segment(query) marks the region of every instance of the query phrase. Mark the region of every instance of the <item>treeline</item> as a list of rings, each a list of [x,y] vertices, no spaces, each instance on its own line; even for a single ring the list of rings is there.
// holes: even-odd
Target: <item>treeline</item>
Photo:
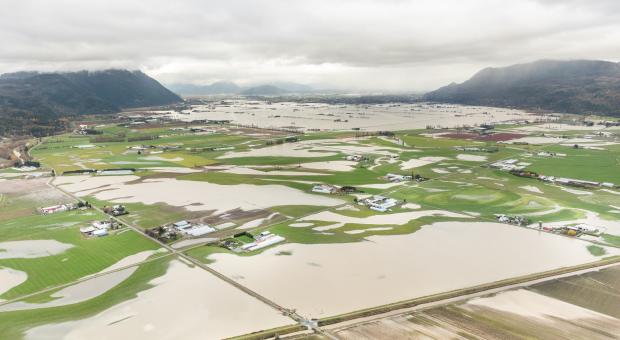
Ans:
[[[155,140],[160,137],[156,135],[142,135],[127,137],[125,132],[112,135],[101,135],[88,139],[92,143],[96,143],[119,142],[127,142],[146,141]]]
[[[299,141],[299,138],[295,136],[290,136],[292,137],[280,138],[281,139],[270,140],[266,141],[266,145],[278,145],[286,143],[293,143]]]
[[[0,136],[20,136],[31,135],[35,137],[41,137],[50,136],[68,130],[70,126],[69,118],[59,118],[55,116],[39,116],[30,111],[24,110],[16,110],[3,107],[0,99]]]

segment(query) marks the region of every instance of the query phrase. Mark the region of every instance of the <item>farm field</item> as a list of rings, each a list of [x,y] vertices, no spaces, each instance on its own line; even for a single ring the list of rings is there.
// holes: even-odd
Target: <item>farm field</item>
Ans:
[[[0,338],[23,339],[111,338],[125,336],[137,339],[224,338],[259,333],[258,338],[297,332],[307,328],[321,336],[322,322],[357,312],[491,284],[503,286],[516,279],[612,264],[620,260],[620,128],[601,125],[586,126],[572,116],[538,115],[512,110],[414,105],[396,106],[344,107],[236,102],[229,105],[217,104],[174,113],[151,110],[121,114],[114,120],[92,125],[95,135],[77,131],[42,139],[29,152],[42,166],[37,169],[10,168],[0,171]],[[540,330],[553,337],[574,331],[587,337],[593,335],[580,323],[570,324],[574,318],[592,320],[607,334],[614,334],[617,315],[609,303],[598,308],[575,296],[562,279],[439,307],[430,310],[340,329],[337,324],[325,330],[338,338],[373,338],[379,335],[444,337],[529,336]],[[550,309],[557,322],[524,313],[523,309],[547,304],[558,308],[570,303],[570,316]],[[423,122],[431,112],[438,115],[438,125],[402,124],[419,111]],[[606,282],[616,270],[611,267],[589,275]],[[569,279],[584,290],[594,289],[589,279]],[[333,122],[334,117],[341,115],[351,117],[348,122]],[[288,125],[283,118],[265,116],[290,113]],[[517,298],[530,303],[524,307],[511,304]],[[474,318],[470,326],[462,325],[466,314]],[[252,124],[260,116],[270,124]],[[533,321],[533,330],[518,326]]]
[[[618,284],[620,277],[619,266],[598,271],[504,292],[493,295],[479,297],[439,307],[433,307],[414,312],[337,328],[329,330],[340,339],[373,339],[378,337],[397,338],[419,338],[442,339],[447,337],[456,339],[477,338],[526,338],[531,337],[609,339],[614,339],[620,330],[620,322],[617,305]]]

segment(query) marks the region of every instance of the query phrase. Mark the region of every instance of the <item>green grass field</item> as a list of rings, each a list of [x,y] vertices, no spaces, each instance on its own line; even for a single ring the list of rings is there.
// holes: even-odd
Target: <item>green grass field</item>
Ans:
[[[0,223],[0,242],[27,240],[55,240],[75,246],[57,255],[35,258],[22,258],[0,259],[0,266],[14,269],[28,273],[27,281],[0,295],[0,299],[13,299],[23,295],[33,293],[42,289],[67,283],[88,275],[96,273],[117,262],[125,257],[141,251],[159,249],[158,245],[150,240],[130,230],[118,232],[105,237],[86,239],[79,232],[79,227],[88,225],[91,221],[105,217],[93,211],[74,211],[49,215],[35,215],[23,217]]]
[[[93,316],[119,303],[136,297],[138,293],[152,287],[148,282],[165,274],[168,264],[172,257],[167,257],[157,260],[141,264],[137,270],[127,279],[103,294],[87,301],[75,304],[59,307],[8,312],[0,312],[0,335],[2,339],[23,339],[25,331],[34,327],[41,325],[59,323],[67,321],[85,319]]]
[[[411,234],[432,223],[447,221],[496,221],[495,214],[521,215],[534,222],[550,223],[584,218],[589,211],[606,220],[617,220],[620,215],[610,210],[620,206],[620,196],[613,192],[585,189],[588,193],[581,195],[571,193],[558,186],[532,179],[519,177],[487,167],[489,163],[510,158],[531,164],[526,169],[547,175],[620,183],[620,145],[608,145],[605,150],[576,149],[559,145],[518,145],[458,139],[424,137],[421,133],[438,132],[431,130],[398,131],[393,139],[376,136],[351,140],[357,133],[352,131],[308,133],[299,137],[302,141],[334,140],[327,145],[304,144],[303,148],[316,152],[328,151],[336,154],[330,156],[302,157],[251,157],[219,158],[228,152],[249,151],[252,144],[255,148],[269,147],[267,142],[282,138],[282,133],[261,138],[225,129],[209,134],[196,134],[164,127],[136,129],[107,124],[100,136],[76,136],[68,134],[46,138],[31,153],[47,169],[53,169],[58,173],[85,168],[99,169],[132,167],[144,169],[135,173],[141,180],[162,178],[230,185],[282,185],[316,195],[310,191],[314,182],[362,188],[365,194],[382,194],[421,206],[418,210],[443,210],[468,215],[462,218],[431,216],[411,220],[401,225],[349,223],[337,228],[321,231],[313,228],[331,225],[335,222],[314,220],[309,227],[292,227],[298,218],[325,210],[352,217],[362,218],[382,214],[359,205],[357,211],[307,205],[286,205],[271,207],[254,214],[224,217],[238,226],[265,214],[275,212],[281,214],[250,231],[254,235],[266,230],[286,238],[286,243],[319,244],[365,242],[371,236]],[[36,258],[0,259],[0,266],[26,272],[28,280],[0,295],[0,300],[23,299],[27,294],[30,302],[50,301],[55,290],[37,294],[41,290],[67,284],[100,271],[128,256],[142,251],[159,249],[158,244],[128,228],[101,238],[84,238],[79,232],[79,228],[106,217],[93,210],[68,212],[45,216],[37,214],[36,208],[69,199],[46,186],[39,191],[16,193],[0,191],[0,242],[26,240],[54,240],[74,246],[60,254]],[[164,274],[172,254],[157,253],[162,257],[142,264],[131,277],[102,295],[81,303],[46,309],[0,313],[0,338],[21,339],[27,329],[40,325],[90,317],[149,288],[149,281]],[[151,228],[179,220],[203,218],[209,222],[211,211],[193,211],[165,204],[125,203],[130,213],[121,218],[139,228]],[[343,150],[347,147],[365,147],[367,160],[359,163],[350,171],[310,170],[300,167],[303,163],[343,160],[346,155],[357,152]],[[207,264],[211,262],[210,255],[218,253],[253,256],[270,248],[250,252],[234,253],[217,245],[187,247],[186,254]],[[369,184],[384,184],[387,172],[408,175],[420,174],[430,180],[421,183],[411,182],[385,189],[360,187]],[[202,166],[217,165],[254,167],[263,173],[256,175],[236,174],[212,169],[206,172]],[[424,157],[441,157],[445,158],[431,164],[403,170],[400,163]],[[179,147],[156,154],[140,154],[129,148],[142,145]],[[188,167],[200,171],[195,173],[160,173],[150,167]],[[620,247],[620,235],[604,234],[601,241]],[[605,248],[593,244],[587,247],[592,256],[606,256]],[[115,204],[92,196],[82,197],[97,207]],[[543,157],[534,155],[541,150],[566,154],[566,157]],[[473,147],[497,149],[497,152],[461,151],[457,147]],[[484,156],[481,162],[458,158],[463,154]],[[352,205],[355,195],[331,195]],[[276,171],[308,172],[300,176],[280,175]],[[227,237],[243,230],[232,228],[220,232]],[[398,213],[413,210],[397,207],[388,213]],[[111,138],[119,141],[98,142],[97,137]],[[252,242],[250,236],[237,237],[241,242]],[[585,132],[570,131],[569,135],[578,137]],[[156,139],[137,141],[131,139],[152,137]],[[284,249],[277,256],[292,255]],[[519,125],[499,127],[507,131]],[[95,148],[76,148],[92,143]],[[221,147],[233,150],[212,150]],[[384,152],[396,153],[394,158]]]

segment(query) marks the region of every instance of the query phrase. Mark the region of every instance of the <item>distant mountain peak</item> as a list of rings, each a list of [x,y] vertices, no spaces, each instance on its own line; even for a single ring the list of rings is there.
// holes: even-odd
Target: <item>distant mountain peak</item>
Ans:
[[[241,92],[241,94],[252,96],[275,95],[280,95],[288,92],[288,91],[273,85],[259,85],[257,86],[251,87],[246,89]]]
[[[494,68],[486,68],[476,73],[468,80],[460,84],[451,84],[426,94],[424,100],[475,105],[506,107],[514,107],[526,109],[540,109],[552,111],[582,114],[596,113],[601,114],[620,115],[620,63],[595,60],[540,60],[530,63],[518,64],[506,67]]]
[[[171,90],[182,95],[190,96],[209,95],[226,95],[235,94],[252,96],[273,95],[277,95],[289,93],[305,93],[314,92],[313,88],[307,85],[290,82],[275,82],[242,87],[230,81],[219,81],[206,85],[199,85],[178,83],[169,85]]]
[[[61,117],[85,114],[113,113],[125,108],[165,105],[181,101],[182,99],[164,87],[154,79],[140,71],[133,71],[114,69],[107,70],[68,72],[20,72],[0,75],[0,119],[7,125],[29,125],[17,122],[22,117],[28,116],[37,121],[48,121]],[[8,116],[16,122],[10,122]]]

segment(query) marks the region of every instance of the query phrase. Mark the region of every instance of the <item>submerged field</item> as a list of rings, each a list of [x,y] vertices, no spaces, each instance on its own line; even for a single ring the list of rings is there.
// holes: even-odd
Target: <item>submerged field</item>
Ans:
[[[505,111],[490,113],[477,108],[440,108],[443,119],[457,120],[452,110],[463,110],[462,124],[504,121],[488,131],[437,128],[385,131],[372,121],[387,116],[386,128],[412,117],[419,107],[373,107],[366,113],[331,131],[323,129],[325,107],[306,107],[294,113],[310,115],[307,124],[294,129],[267,129],[226,124],[167,122],[124,126],[108,123],[96,127],[97,135],[68,134],[46,138],[30,151],[43,169],[22,172],[12,169],[0,171],[0,337],[33,339],[131,336],[135,338],[221,338],[290,325],[304,325],[306,321],[503,280],[575,266],[616,260],[620,248],[619,129],[561,124],[516,124],[513,117],[532,118],[529,114]],[[509,294],[503,300],[446,307],[434,314],[413,316],[406,331],[440,338],[470,332],[502,337],[493,327],[516,325],[532,315],[508,315],[497,305],[517,298]],[[113,220],[122,225],[103,237],[86,237],[79,229],[110,218],[102,209],[121,204],[130,212]],[[559,283],[551,289],[512,293],[543,305],[551,298],[567,299],[566,287]],[[461,318],[464,310],[477,316],[478,331],[446,328],[440,318]],[[38,208],[82,201],[94,207],[44,215]],[[371,327],[337,332],[338,337],[355,338],[393,332],[384,324],[379,332]],[[544,181],[518,172],[604,183],[580,188],[559,181]],[[212,112],[206,107],[182,117],[218,117],[233,109],[221,107]],[[606,317],[575,310],[610,332],[616,330]],[[555,335],[557,326],[578,331],[562,321],[552,325],[537,319],[536,329]],[[183,221],[209,230],[196,236],[171,225]],[[253,116],[233,115],[246,124],[275,110],[260,105]],[[376,195],[384,196],[390,205],[385,208],[367,203]],[[573,235],[565,231],[580,225],[593,229]],[[521,166],[517,173],[493,165],[497,163]],[[609,303],[596,312],[616,317]],[[498,220],[498,214],[519,219],[519,223]],[[570,300],[573,304],[588,308],[586,300]],[[363,122],[366,129],[350,130],[351,126]],[[349,108],[334,111],[344,116]],[[518,336],[531,334],[516,329]],[[501,318],[488,324],[487,318]]]
[[[510,339],[533,338],[615,339],[620,331],[620,322],[617,305],[618,285],[620,278],[620,268],[618,266],[573,277],[565,278],[529,287],[476,298],[443,306],[339,328],[335,327],[331,332],[341,339],[410,338],[443,339],[492,338]]]

